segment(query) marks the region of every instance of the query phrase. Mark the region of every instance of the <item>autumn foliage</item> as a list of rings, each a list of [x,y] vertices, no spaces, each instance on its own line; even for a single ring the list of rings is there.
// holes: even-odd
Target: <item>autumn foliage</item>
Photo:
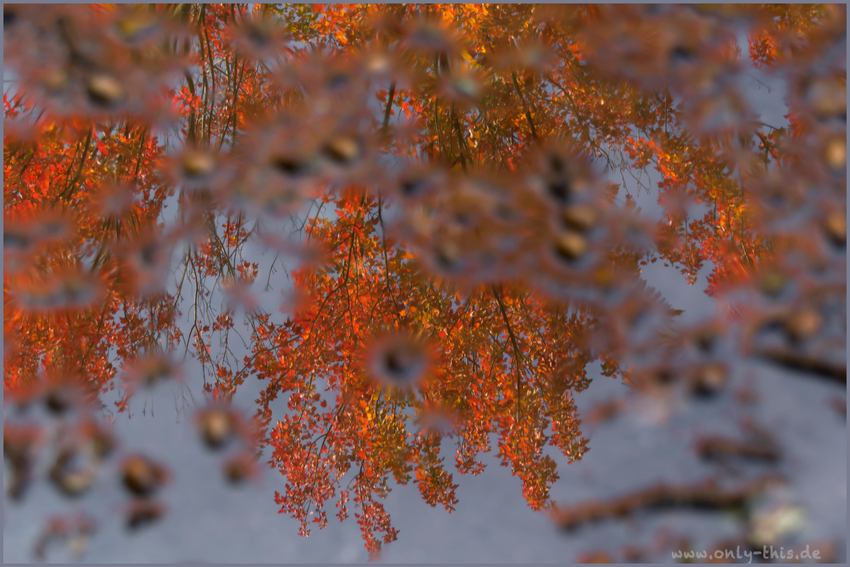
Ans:
[[[287,479],[286,491],[273,495],[281,511],[301,520],[301,534],[353,513],[371,553],[398,536],[381,502],[392,486],[413,481],[428,504],[454,509],[457,474],[478,474],[491,447],[521,481],[529,507],[551,509],[550,487],[559,478],[551,450],[578,461],[588,448],[572,396],[588,387],[587,365],[600,360],[604,374],[642,389],[669,380],[687,381],[696,389],[721,387],[737,359],[760,356],[843,382],[846,333],[846,72],[844,6],[360,5],[4,6],[5,63],[15,76],[4,96],[4,403],[24,405],[65,386],[101,416],[128,411],[134,392],[169,378],[182,379],[179,362],[187,352],[200,361],[208,404],[195,421],[211,448],[237,436],[244,452],[224,467],[233,482],[248,477],[260,454]],[[726,302],[715,320],[675,328],[677,312],[640,278],[642,268],[656,261],[674,265],[692,285],[701,269],[710,267],[708,293]],[[788,80],[789,127],[765,124],[743,95],[740,78],[745,57]],[[141,456],[129,456],[125,482],[139,496],[127,525],[156,520],[164,511],[148,497],[168,474]],[[3,445],[22,486],[27,476],[27,445],[38,433],[6,423]],[[644,184],[649,170],[656,171],[660,221],[642,215],[627,188]],[[263,382],[253,419],[228,409],[230,397],[250,378]],[[711,348],[724,335],[741,336],[728,357]],[[261,289],[280,292],[277,311],[258,299]],[[750,52],[742,54],[735,33],[746,25]],[[120,391],[114,410],[97,402],[115,389]],[[440,447],[450,441],[456,458],[448,464]],[[79,434],[93,443],[100,429],[90,427]],[[277,398],[287,400],[286,412],[271,410]]]

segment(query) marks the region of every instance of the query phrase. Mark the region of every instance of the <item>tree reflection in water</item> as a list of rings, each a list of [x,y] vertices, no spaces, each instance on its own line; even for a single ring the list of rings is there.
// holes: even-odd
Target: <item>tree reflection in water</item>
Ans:
[[[233,484],[258,476],[264,460],[287,479],[274,501],[308,534],[327,523],[326,504],[333,503],[343,521],[352,503],[367,551],[374,556],[399,535],[382,503],[395,483],[415,482],[425,502],[455,510],[458,486],[442,452],[446,438],[456,443],[455,465],[460,474],[479,474],[494,442],[500,462],[521,480],[524,500],[565,528],[657,510],[735,510],[745,515],[741,539],[749,547],[767,543],[754,502],[786,473],[783,444],[740,403],[741,435],[702,433],[692,447],[712,474],[696,483],[664,482],[616,498],[574,506],[556,506],[550,490],[559,477],[558,460],[579,461],[589,448],[573,396],[590,386],[589,366],[629,385],[632,396],[588,413],[595,423],[650,401],[672,428],[680,415],[738,393],[754,360],[846,386],[846,75],[843,6],[734,6],[337,5],[23,6],[4,7],[5,53],[16,78],[4,96],[4,331],[5,453],[10,498],[22,499],[40,455],[51,454],[50,480],[68,498],[87,493],[103,460],[121,458],[123,484],[138,497],[125,508],[129,529],[159,521],[167,507],[147,498],[170,477],[166,466],[117,447],[104,429],[173,377],[206,445],[224,450],[220,473]],[[749,71],[735,34],[747,29],[750,60],[789,85],[787,124],[765,124],[742,87]],[[725,307],[700,319],[647,283],[661,262],[693,285],[706,273],[708,294]],[[252,418],[235,407],[252,376],[261,380]],[[67,520],[51,521],[35,548],[41,557],[51,536],[75,532]],[[649,218],[640,208],[657,198],[661,217]],[[28,407],[44,403],[53,416],[42,419]],[[693,425],[712,429],[716,414]],[[94,531],[84,517],[78,533]]]

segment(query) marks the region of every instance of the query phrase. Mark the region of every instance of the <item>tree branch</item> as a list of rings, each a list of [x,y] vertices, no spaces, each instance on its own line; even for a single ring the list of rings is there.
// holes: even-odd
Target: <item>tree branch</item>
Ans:
[[[539,140],[535,127],[533,120],[530,113],[529,108],[523,95],[518,81],[516,72],[512,72],[512,80],[515,88],[522,104],[525,116],[529,124],[531,131],[532,138],[535,140]]]
[[[508,333],[511,340],[514,353],[515,364],[514,365],[517,375],[517,394],[518,398],[517,403],[520,412],[521,408],[520,402],[522,393],[521,387],[522,365],[522,355],[516,337],[509,319],[504,305],[495,285],[494,284],[491,288],[501,312],[504,321],[507,327]]]

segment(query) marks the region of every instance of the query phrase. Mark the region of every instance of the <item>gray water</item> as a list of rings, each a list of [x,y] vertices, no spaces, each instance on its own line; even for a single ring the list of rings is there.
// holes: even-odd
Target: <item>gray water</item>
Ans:
[[[84,510],[96,519],[98,529],[80,559],[59,544],[51,548],[47,559],[58,562],[80,560],[91,563],[207,561],[229,563],[356,562],[369,560],[353,516],[340,525],[329,502],[329,526],[305,538],[298,536],[299,522],[277,511],[273,492],[284,492],[285,478],[264,466],[259,480],[234,489],[224,483],[219,468],[223,458],[204,451],[192,423],[193,399],[202,402],[200,369],[196,362],[187,358],[185,385],[165,384],[132,400],[129,415],[115,414],[115,431],[122,444],[117,455],[109,459],[91,493],[71,505],[43,480],[35,483],[21,503],[4,501],[4,562],[31,562],[31,548],[48,516]],[[568,465],[565,457],[553,453],[561,477],[551,490],[552,499],[563,505],[624,494],[660,480],[682,483],[701,481],[713,470],[695,456],[692,447],[697,434],[714,433],[737,434],[737,419],[748,415],[775,435],[786,452],[781,470],[790,478],[790,488],[775,497],[802,506],[806,518],[795,542],[846,541],[846,423],[828,404],[833,397],[846,398],[846,389],[752,362],[736,372],[730,389],[716,400],[702,403],[681,398],[670,405],[643,401],[607,423],[582,428],[591,448],[581,461]],[[628,543],[649,547],[663,532],[689,536],[694,549],[707,549],[716,541],[740,533],[739,519],[719,514],[674,513],[638,516],[639,521],[609,521],[565,535],[543,514],[532,511],[523,499],[520,481],[491,454],[482,458],[488,468],[479,477],[456,475],[458,504],[453,514],[425,504],[414,484],[394,488],[384,503],[400,538],[383,549],[382,562],[564,563],[574,560],[577,554],[592,550],[615,550]],[[161,521],[130,535],[120,520],[125,501],[116,469],[122,455],[139,451],[168,464],[174,480],[160,494],[170,510]],[[658,263],[646,267],[642,275],[676,309],[683,309],[682,322],[693,323],[713,315],[717,303],[703,293],[711,266],[702,267],[696,284],[689,287],[677,269]],[[742,75],[742,86],[764,122],[779,127],[785,124],[782,81],[752,69]],[[630,395],[628,386],[599,374],[598,364],[588,370],[591,386],[575,398],[582,416],[598,402]],[[248,415],[254,412],[254,399],[265,384],[251,377],[236,394],[233,404]],[[272,279],[273,291],[260,294],[262,307],[279,317],[279,288],[287,286],[285,279]],[[658,218],[661,210],[653,195],[627,186],[648,218]],[[744,385],[757,393],[759,403],[749,408],[737,403],[732,392]],[[443,444],[447,464],[453,461],[451,441]],[[285,412],[285,400],[276,400],[276,417]],[[652,559],[672,561],[667,550]],[[42,480],[47,463],[39,462]]]

